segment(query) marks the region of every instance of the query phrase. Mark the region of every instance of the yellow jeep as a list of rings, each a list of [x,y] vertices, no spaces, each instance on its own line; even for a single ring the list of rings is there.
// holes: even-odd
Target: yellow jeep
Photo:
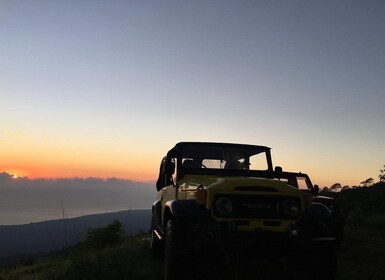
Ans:
[[[196,244],[207,244],[230,243],[237,244],[237,248],[245,248],[244,253],[251,255],[265,248],[272,253],[272,248],[291,253],[299,248],[309,248],[308,252],[324,252],[315,257],[317,262],[323,263],[328,272],[322,275],[322,279],[333,278],[335,271],[334,240],[328,229],[329,210],[324,205],[312,202],[313,194],[304,192],[281,180],[277,180],[282,172],[280,167],[273,168],[270,148],[263,146],[239,144],[196,142],[182,142],[175,145],[161,161],[159,175],[156,185],[158,196],[152,207],[151,248],[156,254],[164,252],[165,280],[184,279],[189,257],[193,254]]]

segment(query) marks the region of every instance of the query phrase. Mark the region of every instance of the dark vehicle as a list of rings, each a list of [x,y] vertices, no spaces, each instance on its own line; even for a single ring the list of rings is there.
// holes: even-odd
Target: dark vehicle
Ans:
[[[338,244],[341,244],[344,232],[344,228],[345,218],[343,213],[340,207],[334,198],[330,197],[324,196],[319,195],[319,185],[313,185],[308,175],[304,173],[286,172],[280,172],[280,169],[276,174],[279,180],[287,182],[290,185],[308,194],[312,195],[312,203],[318,203],[326,206],[330,212],[330,216],[327,221],[329,222],[327,227],[330,231],[331,236],[335,238]]]
[[[164,252],[165,280],[182,279],[194,269],[192,257],[203,253],[199,248],[205,248],[213,244],[227,245],[236,244],[230,248],[238,248],[247,257],[285,256],[290,260],[298,260],[299,264],[309,269],[314,279],[333,279],[336,268],[336,237],[331,233],[330,224],[331,211],[324,203],[313,202],[313,197],[316,193],[311,186],[308,191],[301,191],[298,186],[291,182],[293,173],[283,172],[280,167],[273,168],[270,149],[264,146],[220,143],[182,142],[175,145],[161,161],[159,176],[156,186],[159,195],[152,207],[151,248],[155,253]],[[208,246],[199,247],[202,243]],[[313,272],[317,266],[317,273]]]

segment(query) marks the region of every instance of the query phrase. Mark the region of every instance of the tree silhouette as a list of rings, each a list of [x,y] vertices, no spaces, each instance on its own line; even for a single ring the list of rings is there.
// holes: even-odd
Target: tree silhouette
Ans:
[[[330,192],[330,190],[326,185],[321,191],[321,193],[326,193]]]
[[[338,192],[338,189],[339,191],[342,187],[343,186],[339,183],[337,183],[333,184],[330,188],[330,190],[334,192]]]
[[[344,191],[351,188],[347,185],[346,185],[342,187],[341,191]]]
[[[384,164],[383,169],[380,169],[380,173],[378,177],[379,177],[380,181],[381,182],[385,182],[385,166]]]
[[[371,177],[359,183],[361,184],[365,187],[367,187],[373,183],[374,179]]]

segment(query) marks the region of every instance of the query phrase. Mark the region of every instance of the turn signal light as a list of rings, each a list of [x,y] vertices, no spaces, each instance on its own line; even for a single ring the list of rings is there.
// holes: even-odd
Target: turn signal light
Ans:
[[[203,189],[197,189],[194,193],[194,197],[196,201],[200,204],[205,204],[206,202],[207,191]]]

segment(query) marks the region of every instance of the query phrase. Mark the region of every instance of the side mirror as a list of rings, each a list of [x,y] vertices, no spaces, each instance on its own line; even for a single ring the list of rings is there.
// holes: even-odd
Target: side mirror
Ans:
[[[313,186],[312,194],[315,196],[317,196],[319,193],[319,187],[317,184]]]
[[[175,163],[170,161],[171,160],[167,160],[166,162],[165,160],[165,166],[164,164],[165,171],[164,169],[165,175],[170,176],[172,176],[174,174],[175,170]]]
[[[274,170],[275,174],[275,177],[280,179],[282,177],[282,173],[283,173],[282,167],[278,166],[276,166]]]
[[[159,174],[158,179],[156,183],[156,187],[157,191],[160,191],[165,186],[173,184],[172,174],[173,175],[175,171],[175,163],[170,160],[169,158],[165,157],[164,157],[161,162]]]

